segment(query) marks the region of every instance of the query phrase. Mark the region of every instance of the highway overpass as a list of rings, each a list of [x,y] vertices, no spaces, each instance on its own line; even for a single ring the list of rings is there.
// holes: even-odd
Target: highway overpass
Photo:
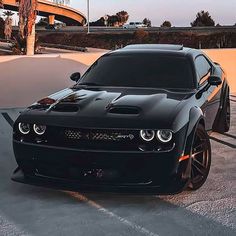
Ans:
[[[49,1],[43,0],[38,0],[38,7],[37,5],[38,15],[41,16],[47,17],[51,16],[50,19],[52,23],[54,19],[54,18],[59,21],[61,21],[67,24],[68,25],[84,25],[86,22],[86,17],[79,11],[73,8],[66,6],[57,4]],[[18,11],[18,5],[15,0],[4,0],[4,9],[15,11]]]

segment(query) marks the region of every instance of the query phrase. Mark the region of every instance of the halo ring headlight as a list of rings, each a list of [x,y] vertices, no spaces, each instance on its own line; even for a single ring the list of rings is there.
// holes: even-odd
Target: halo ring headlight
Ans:
[[[171,141],[173,136],[173,135],[172,131],[168,130],[158,130],[157,133],[157,139],[162,142],[165,143],[167,143]]]
[[[23,134],[25,134],[23,135],[29,134],[30,130],[30,125],[26,123],[19,123],[18,126],[19,131]]]
[[[142,130],[141,129],[140,134],[141,137],[144,141],[149,142],[153,140],[155,136],[155,131],[153,130]]]
[[[43,135],[46,131],[46,127],[47,126],[43,125],[34,124],[33,127],[34,132],[38,135]]]

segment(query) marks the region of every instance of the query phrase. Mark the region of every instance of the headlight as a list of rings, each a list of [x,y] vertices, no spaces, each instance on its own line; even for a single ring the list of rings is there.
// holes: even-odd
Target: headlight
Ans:
[[[26,123],[19,123],[18,126],[20,132],[25,135],[29,133],[30,131],[30,125]]]
[[[35,124],[33,126],[34,132],[38,135],[43,135],[44,134],[46,130],[46,126],[42,125],[39,125]]]
[[[168,130],[158,130],[157,132],[157,136],[158,140],[159,140],[164,143],[167,143],[171,141],[173,136],[172,131]]]
[[[155,131],[153,130],[141,130],[140,133],[141,138],[145,141],[149,142],[153,140],[155,136]]]

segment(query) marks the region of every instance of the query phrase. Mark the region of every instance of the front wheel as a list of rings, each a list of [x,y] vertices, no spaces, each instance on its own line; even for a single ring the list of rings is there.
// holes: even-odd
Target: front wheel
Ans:
[[[204,125],[199,125],[195,133],[195,135],[191,150],[191,180],[189,185],[189,189],[192,190],[196,190],[200,188],[205,182],[208,176],[210,170],[211,162],[211,147],[209,137],[203,126]]]

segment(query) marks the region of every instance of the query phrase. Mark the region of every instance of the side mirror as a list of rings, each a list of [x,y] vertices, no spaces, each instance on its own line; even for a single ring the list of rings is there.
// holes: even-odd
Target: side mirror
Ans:
[[[220,77],[219,76],[211,75],[208,79],[208,84],[212,86],[218,86],[222,84],[222,81]]]
[[[77,81],[81,78],[81,74],[78,72],[74,72],[76,73],[71,74],[70,79],[75,82],[79,82]]]

